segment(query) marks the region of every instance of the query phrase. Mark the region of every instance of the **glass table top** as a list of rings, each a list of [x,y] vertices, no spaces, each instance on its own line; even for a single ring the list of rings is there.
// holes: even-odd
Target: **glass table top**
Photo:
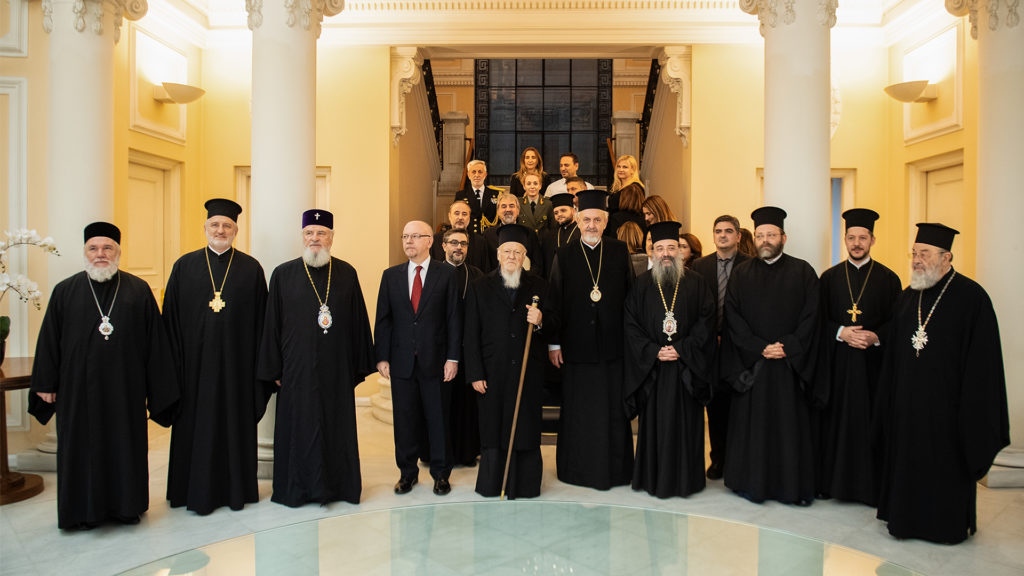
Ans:
[[[123,573],[134,576],[327,574],[418,575],[486,574],[491,575],[624,575],[657,574],[690,575],[829,576],[875,574],[889,576],[905,576],[919,574],[863,552],[777,530],[720,519],[632,507],[541,501],[495,501],[428,505],[352,514],[295,524],[234,538],[171,556]]]

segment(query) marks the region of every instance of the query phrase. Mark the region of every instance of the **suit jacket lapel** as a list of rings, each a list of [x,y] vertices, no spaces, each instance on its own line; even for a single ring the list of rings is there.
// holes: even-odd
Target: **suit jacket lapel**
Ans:
[[[438,277],[440,273],[438,269],[443,263],[433,260],[431,260],[430,264],[426,270],[426,274],[423,287],[421,294],[419,310],[414,314],[418,317],[420,312],[424,309],[425,304],[430,294],[437,282]]]

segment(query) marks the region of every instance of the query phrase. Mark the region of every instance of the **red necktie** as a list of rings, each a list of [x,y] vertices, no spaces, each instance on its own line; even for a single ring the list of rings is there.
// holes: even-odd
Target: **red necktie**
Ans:
[[[422,270],[422,266],[416,266],[415,273],[415,277],[413,283],[411,297],[411,303],[415,314],[417,312],[422,290],[422,282],[420,274]]]

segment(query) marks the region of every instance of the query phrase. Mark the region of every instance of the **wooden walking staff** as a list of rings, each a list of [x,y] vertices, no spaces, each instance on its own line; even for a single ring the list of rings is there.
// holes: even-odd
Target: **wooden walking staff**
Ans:
[[[513,450],[519,410],[526,369],[530,349],[533,327],[528,327],[526,338],[521,370],[515,404],[508,450],[506,458],[500,495],[500,500],[504,500],[510,465],[511,455]],[[531,307],[536,308],[539,302],[539,297],[535,295],[532,299]]]

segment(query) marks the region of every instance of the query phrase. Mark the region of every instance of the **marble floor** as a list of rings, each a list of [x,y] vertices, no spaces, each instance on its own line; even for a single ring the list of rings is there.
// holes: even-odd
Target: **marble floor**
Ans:
[[[434,504],[490,502],[474,493],[475,468],[457,468],[452,475],[453,492],[444,498],[433,495],[428,482],[421,483],[408,495],[396,496],[391,489],[398,476],[394,465],[391,427],[374,419],[367,408],[359,408],[358,419],[363,480],[362,504],[335,503],[325,507],[312,504],[295,510],[269,502],[271,482],[260,481],[261,502],[236,512],[223,508],[204,518],[181,509],[170,510],[164,497],[169,432],[153,425],[150,430],[151,510],[135,526],[105,525],[89,532],[62,532],[56,528],[55,475],[43,474],[47,489],[34,499],[0,507],[0,574],[115,574],[172,555],[226,540],[309,521],[323,521],[339,516]],[[660,500],[624,487],[602,492],[561,484],[554,476],[554,447],[544,446],[545,472],[540,501],[581,503],[685,513],[691,518],[716,518],[788,533],[840,545],[878,557],[920,573],[932,575],[1024,575],[1024,490],[991,490],[978,486],[978,533],[962,545],[944,546],[918,541],[898,541],[890,537],[871,509],[860,505],[821,500],[806,508],[770,503],[756,505],[734,495],[720,481],[710,482],[706,490],[689,498]],[[718,570],[706,568],[689,573],[758,574],[758,559],[743,559],[751,547],[736,545],[723,558]],[[537,574],[572,573],[617,573],[610,564],[603,570],[584,563],[582,571],[561,571],[552,564],[518,572]],[[375,572],[370,565],[341,563],[334,571],[351,574]],[[390,574],[434,573],[429,564],[390,570]],[[866,565],[855,563],[826,574],[862,574]],[[282,573],[314,573],[314,567],[295,563]],[[457,507],[423,507],[458,516]],[[450,529],[442,523],[433,523],[433,531]],[[347,524],[356,527],[354,537],[361,530],[352,517]],[[705,546],[690,542],[689,553]],[[448,566],[452,571],[465,573],[466,567]],[[342,525],[347,519],[340,519],[324,525]],[[642,569],[622,573],[659,573]],[[667,567],[662,573],[684,573]],[[239,573],[272,573],[247,569]],[[253,563],[258,556],[249,555],[246,562]],[[638,546],[645,540],[635,533]],[[366,531],[372,531],[373,522],[367,522]],[[421,480],[430,477],[424,469]]]

